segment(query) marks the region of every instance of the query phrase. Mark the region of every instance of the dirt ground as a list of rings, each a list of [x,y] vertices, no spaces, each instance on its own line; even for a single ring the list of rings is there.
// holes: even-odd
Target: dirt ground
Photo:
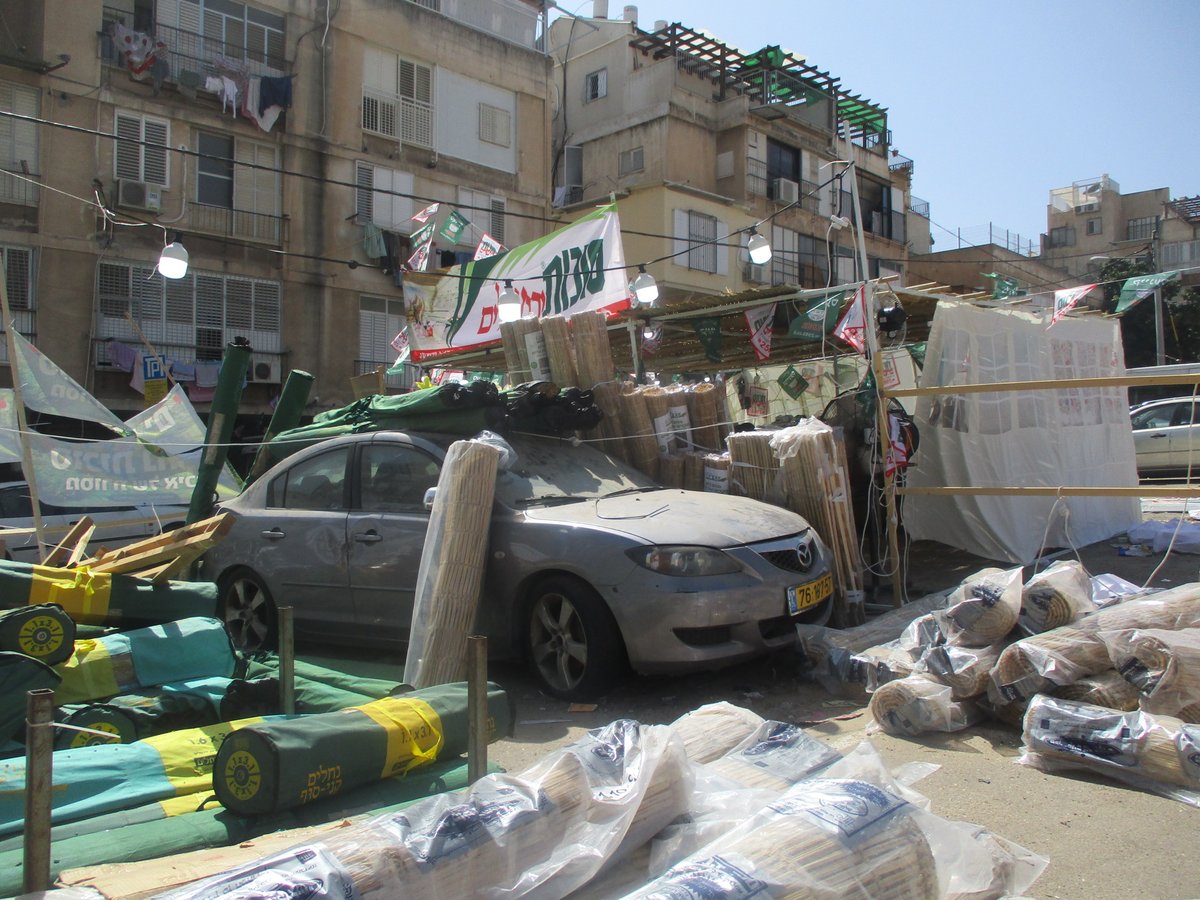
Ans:
[[[936,763],[941,769],[916,786],[931,799],[933,811],[944,817],[976,823],[1049,859],[1049,866],[1027,894],[1035,898],[1087,898],[1091,900],[1126,900],[1131,894],[1157,898],[1194,898],[1200,896],[1200,854],[1195,853],[1200,809],[1083,774],[1045,774],[1016,762],[1021,746],[1020,731],[990,721],[957,734],[901,739],[878,733],[868,736],[891,765],[912,761]],[[684,677],[630,678],[588,711],[572,711],[571,705],[540,693],[526,672],[514,667],[494,666],[490,677],[516,696],[518,716],[514,735],[490,747],[491,761],[518,772],[552,749],[574,739],[588,729],[625,717],[662,724],[706,703],[724,700],[752,710],[765,717],[800,724],[839,749],[850,749],[866,738],[870,715],[860,704],[831,696],[807,676],[797,656],[790,653],[719,671]],[[1009,567],[926,541],[910,547],[906,583],[910,599],[953,586],[988,564]],[[1143,557],[1118,555],[1117,538],[1081,549],[1078,555],[1091,575],[1111,573],[1143,585],[1164,559],[1162,552]],[[1169,587],[1200,580],[1200,556],[1172,553],[1155,576],[1150,586]],[[1147,511],[1147,519],[1177,518],[1182,508],[1160,503]]]

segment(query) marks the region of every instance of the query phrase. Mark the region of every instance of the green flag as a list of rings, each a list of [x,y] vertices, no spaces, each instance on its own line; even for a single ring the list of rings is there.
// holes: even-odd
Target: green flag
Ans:
[[[845,290],[810,301],[799,316],[793,319],[789,326],[789,336],[816,341],[820,340],[833,329],[837,322],[842,303],[846,294]]]
[[[1167,272],[1136,276],[1126,280],[1121,288],[1115,310],[1115,314],[1122,314],[1147,297],[1163,285],[1179,277],[1181,272],[1176,270]]]
[[[470,222],[456,210],[449,214],[439,234],[448,241],[453,243],[457,243],[462,232]]]
[[[434,222],[429,222],[410,235],[410,239],[411,243],[414,248],[419,247],[432,239],[434,227]]]
[[[721,322],[720,317],[706,317],[693,320],[693,326],[704,350],[705,356],[710,362],[718,363],[722,361],[721,342]]]
[[[789,365],[785,371],[778,377],[778,383],[784,392],[792,399],[798,399],[805,391],[809,387],[809,382],[796,370],[794,366]]]
[[[994,273],[984,273],[983,277],[994,278],[993,295],[993,299],[1004,299],[1022,295],[1026,292],[1020,289],[1017,280]]]

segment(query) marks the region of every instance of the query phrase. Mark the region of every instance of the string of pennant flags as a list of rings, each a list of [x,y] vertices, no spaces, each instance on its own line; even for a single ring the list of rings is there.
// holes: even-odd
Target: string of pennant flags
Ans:
[[[411,243],[415,249],[406,264],[409,270],[422,272],[427,270],[430,253],[435,235],[439,236],[452,244],[457,244],[462,234],[472,223],[456,209],[448,213],[440,229],[436,229],[436,217],[442,204],[433,203],[413,215],[411,221],[421,226],[410,234]],[[473,257],[475,261],[497,255],[507,249],[486,232],[482,232],[482,237],[478,243]]]

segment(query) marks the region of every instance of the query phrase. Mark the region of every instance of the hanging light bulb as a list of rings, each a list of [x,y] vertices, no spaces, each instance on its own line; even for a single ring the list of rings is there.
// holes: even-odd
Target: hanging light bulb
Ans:
[[[659,295],[658,285],[652,275],[646,272],[645,265],[639,265],[639,273],[630,284],[630,288],[638,304],[642,306],[653,306]]]
[[[157,268],[162,276],[169,279],[180,279],[186,276],[189,263],[189,255],[187,249],[177,240],[164,247],[161,253]]]
[[[521,299],[514,289],[511,280],[505,280],[503,289],[498,298],[497,314],[500,322],[510,322],[518,320],[521,315]]]
[[[756,226],[751,226],[747,243],[747,250],[751,263],[762,266],[772,258],[772,249],[768,241],[758,233]]]

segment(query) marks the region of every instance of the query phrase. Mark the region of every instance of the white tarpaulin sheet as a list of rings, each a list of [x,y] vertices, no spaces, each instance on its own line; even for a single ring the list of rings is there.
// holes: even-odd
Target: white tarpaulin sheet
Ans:
[[[1122,388],[933,395],[918,398],[915,413],[921,446],[907,482],[911,486],[1019,487],[1024,486],[1136,486],[1138,482],[1126,391]],[[1124,375],[1126,370],[1117,322],[1111,320],[1064,318],[1048,329],[1049,315],[942,301],[935,312],[920,386],[1070,379]],[[911,495],[904,499],[904,526],[912,538],[942,542],[992,560],[1029,564],[1044,547],[1080,547],[1124,532],[1142,520],[1138,498]]]

